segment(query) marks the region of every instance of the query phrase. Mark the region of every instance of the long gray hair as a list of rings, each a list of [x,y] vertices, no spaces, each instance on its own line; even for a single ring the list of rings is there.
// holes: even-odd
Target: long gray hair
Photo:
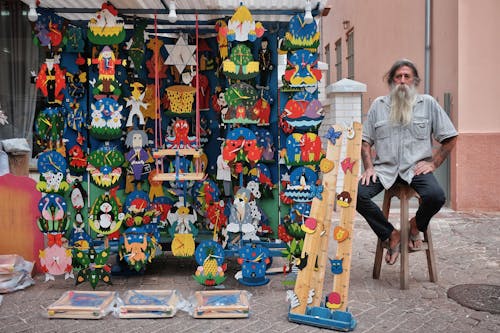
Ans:
[[[417,87],[421,80],[418,74],[418,72],[416,66],[410,60],[406,59],[400,59],[395,62],[390,69],[384,76],[384,79],[390,87],[391,87],[394,82],[394,77],[397,70],[402,67],[405,66],[409,67],[412,71],[414,76],[414,83]]]

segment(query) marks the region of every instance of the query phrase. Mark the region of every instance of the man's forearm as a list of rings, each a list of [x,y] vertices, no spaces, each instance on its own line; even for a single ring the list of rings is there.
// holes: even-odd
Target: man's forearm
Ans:
[[[364,141],[362,142],[361,151],[361,155],[364,167],[365,170],[373,167],[371,152],[371,148],[370,144]]]
[[[452,149],[456,146],[457,136],[456,136],[444,140],[441,144],[439,148],[440,149],[435,150],[433,154],[432,161],[436,169],[441,165],[448,156]]]

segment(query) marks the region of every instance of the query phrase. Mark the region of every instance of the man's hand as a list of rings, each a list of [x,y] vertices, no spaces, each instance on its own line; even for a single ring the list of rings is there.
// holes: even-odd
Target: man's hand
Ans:
[[[376,172],[375,171],[373,167],[366,169],[365,170],[361,176],[361,184],[364,185],[369,185],[370,183],[370,179],[372,182],[376,182],[377,178]]]
[[[415,175],[416,175],[432,173],[436,169],[436,165],[435,167],[434,162],[426,161],[419,161],[415,166],[415,171],[414,169]]]

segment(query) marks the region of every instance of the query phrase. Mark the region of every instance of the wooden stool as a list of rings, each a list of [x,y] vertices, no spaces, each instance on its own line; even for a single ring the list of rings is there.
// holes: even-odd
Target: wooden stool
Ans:
[[[414,197],[421,201],[418,195],[410,186],[403,184],[397,183],[389,189],[385,191],[382,209],[384,215],[387,219],[389,217],[390,205],[392,197],[397,197],[400,201],[400,231],[401,235],[400,266],[400,289],[409,289],[409,260],[408,256],[410,251],[408,245],[410,228],[409,219],[409,200]],[[429,275],[430,282],[437,282],[437,272],[432,241],[430,228],[429,226],[424,233],[424,241],[421,248],[426,252]],[[379,279],[380,275],[383,253],[383,248],[382,241],[378,239],[373,270],[373,279]],[[411,251],[415,253],[420,251]]]

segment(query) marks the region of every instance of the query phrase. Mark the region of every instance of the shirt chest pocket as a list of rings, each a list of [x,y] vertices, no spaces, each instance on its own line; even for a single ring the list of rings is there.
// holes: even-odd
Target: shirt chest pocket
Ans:
[[[378,141],[379,140],[387,138],[391,135],[391,126],[389,121],[382,121],[375,123],[374,127],[375,131],[375,137]]]
[[[412,123],[412,130],[413,134],[416,139],[428,139],[430,135],[430,127],[428,119],[423,119],[415,118]]]

